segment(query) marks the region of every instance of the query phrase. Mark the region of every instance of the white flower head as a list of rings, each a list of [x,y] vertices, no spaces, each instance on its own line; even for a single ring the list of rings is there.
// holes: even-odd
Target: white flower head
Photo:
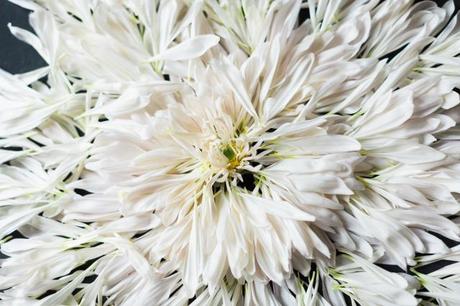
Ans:
[[[436,301],[443,306],[458,302],[453,293],[458,286],[457,264],[431,274],[418,269],[425,262],[459,259],[441,237],[460,242],[459,211],[460,190],[459,101],[460,73],[458,67],[459,28],[452,1],[441,8],[429,1],[415,4],[411,1],[304,1],[298,0],[254,1],[84,0],[49,1],[11,0],[32,11],[30,18],[35,34],[10,25],[13,35],[33,46],[48,65],[24,75],[0,71],[0,202],[0,250],[6,257],[0,261],[0,300],[16,305],[319,305],[414,305]]]

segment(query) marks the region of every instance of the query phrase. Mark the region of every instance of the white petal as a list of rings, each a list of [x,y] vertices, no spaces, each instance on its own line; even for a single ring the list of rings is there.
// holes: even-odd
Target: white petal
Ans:
[[[219,43],[219,37],[212,35],[199,35],[180,43],[177,45],[172,47],[149,59],[149,61],[176,61],[193,59],[202,55],[211,48]]]
[[[326,135],[322,136],[304,137],[290,140],[284,140],[279,142],[280,144],[275,145],[275,150],[284,154],[326,154],[346,152],[358,151],[362,148],[359,142],[350,137],[341,135]]]
[[[244,193],[241,193],[241,197],[246,205],[253,205],[258,209],[272,215],[278,216],[282,218],[297,220],[310,221],[314,221],[315,217],[305,212],[289,203],[285,201],[277,200],[270,199]]]

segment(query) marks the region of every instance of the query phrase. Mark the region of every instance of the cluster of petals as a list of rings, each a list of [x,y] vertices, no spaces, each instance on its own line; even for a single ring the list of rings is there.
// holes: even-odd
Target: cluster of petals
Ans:
[[[375,306],[460,306],[460,153],[460,21],[452,0],[441,7],[431,1],[381,0],[9,0],[30,11],[31,32],[9,24],[11,33],[34,48],[47,64],[43,67],[20,75],[0,71],[0,305],[163,306],[209,305],[259,306]]]

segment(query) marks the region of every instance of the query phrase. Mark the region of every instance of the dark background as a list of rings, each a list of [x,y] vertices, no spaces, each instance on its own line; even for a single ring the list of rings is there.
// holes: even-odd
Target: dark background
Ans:
[[[11,73],[23,73],[43,66],[46,64],[35,51],[32,47],[16,39],[10,32],[7,26],[9,22],[16,26],[27,29],[31,29],[28,23],[28,11],[13,4],[6,0],[0,0],[0,68],[1,68]],[[440,5],[446,2],[446,0],[437,0],[436,2]],[[456,7],[460,8],[460,0],[455,0]]]
[[[15,38],[10,32],[7,26],[8,22],[15,26],[29,30],[31,30],[28,20],[29,11],[13,4],[6,0],[0,0],[0,68],[1,68],[11,73],[20,73],[27,72],[34,69],[42,67],[46,64],[31,46]]]

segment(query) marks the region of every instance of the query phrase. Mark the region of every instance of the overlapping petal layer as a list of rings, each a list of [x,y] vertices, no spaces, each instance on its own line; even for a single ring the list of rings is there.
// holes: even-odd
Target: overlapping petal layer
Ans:
[[[30,19],[35,34],[10,25],[11,33],[34,47],[48,66],[19,76],[0,71],[0,250],[6,257],[0,260],[0,305],[343,305],[459,305],[458,257],[460,196],[460,59],[460,32],[453,1],[439,7],[431,1],[271,0],[184,1],[180,0],[10,0],[32,11]],[[450,265],[432,272],[426,267],[447,260]]]

